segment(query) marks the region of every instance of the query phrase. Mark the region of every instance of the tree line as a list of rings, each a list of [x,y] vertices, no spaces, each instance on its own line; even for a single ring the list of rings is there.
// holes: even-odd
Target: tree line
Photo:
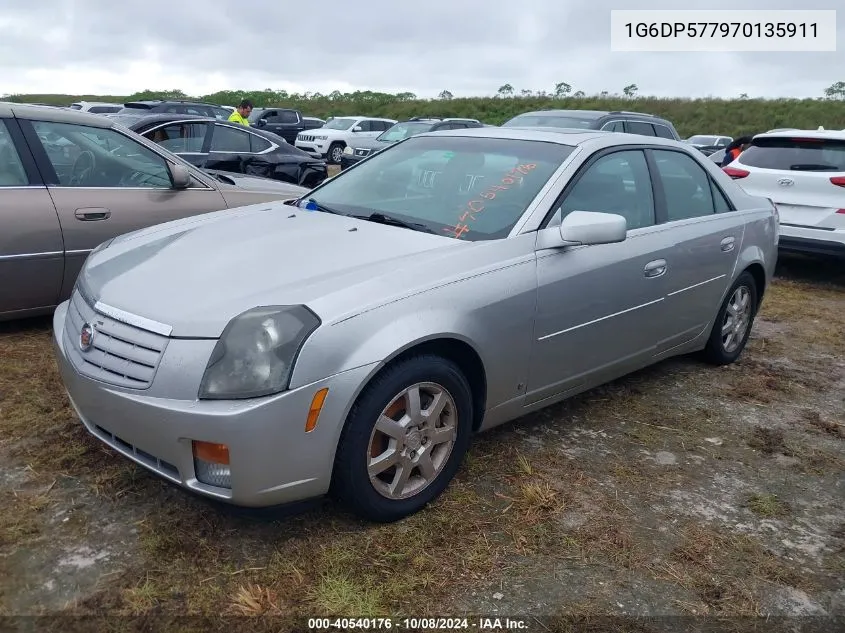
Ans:
[[[628,84],[618,93],[604,92],[590,96],[564,82],[557,83],[552,91],[517,90],[511,83],[501,86],[494,97],[455,97],[451,91],[443,90],[436,99],[423,99],[411,92],[389,93],[366,90],[323,94],[314,92],[298,93],[268,89],[260,91],[223,91],[205,95],[189,95],[180,90],[143,91],[130,95],[84,95],[30,94],[8,95],[2,98],[9,101],[66,105],[79,100],[121,102],[155,99],[189,99],[234,106],[243,99],[250,99],[256,107],[284,107],[300,109],[307,116],[371,115],[401,120],[416,116],[467,117],[498,125],[523,112],[548,109],[629,110],[651,113],[672,121],[682,137],[706,133],[740,136],[779,127],[845,129],[845,82],[839,81],[826,88],[823,96],[815,99],[758,99],[744,94],[735,99],[713,98],[688,99],[640,96],[636,84]]]

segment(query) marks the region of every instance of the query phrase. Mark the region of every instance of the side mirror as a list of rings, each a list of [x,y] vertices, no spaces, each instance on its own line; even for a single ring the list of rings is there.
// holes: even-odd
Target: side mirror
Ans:
[[[172,184],[174,189],[184,189],[190,186],[192,179],[189,170],[184,165],[176,164],[170,164],[169,168]]]
[[[267,125],[268,121],[266,118],[260,118],[258,122],[258,127],[262,127]]]
[[[352,130],[353,133],[357,132],[361,132],[363,128],[360,126],[355,126]]]
[[[569,245],[595,245],[621,242],[626,239],[627,231],[627,221],[625,217],[617,214],[599,212],[573,211],[565,217],[559,227],[561,241]]]

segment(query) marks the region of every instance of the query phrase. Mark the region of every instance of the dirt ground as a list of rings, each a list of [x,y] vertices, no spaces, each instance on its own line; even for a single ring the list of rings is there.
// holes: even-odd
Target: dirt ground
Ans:
[[[48,319],[0,325],[0,614],[232,614],[433,615],[492,614],[532,616],[668,615],[773,616],[845,615],[845,268],[835,262],[782,257],[776,281],[768,292],[745,354],[734,366],[714,369],[691,357],[671,360],[478,437],[457,479],[442,498],[425,511],[395,525],[375,526],[356,521],[327,501],[299,514],[238,511],[195,498],[134,466],[87,435],[70,410],[53,362]]]

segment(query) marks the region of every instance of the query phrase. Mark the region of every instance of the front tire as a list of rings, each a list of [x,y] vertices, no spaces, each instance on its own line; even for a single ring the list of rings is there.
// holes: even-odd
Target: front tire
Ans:
[[[333,472],[332,493],[342,504],[361,517],[375,522],[393,522],[419,511],[441,494],[456,474],[470,441],[473,412],[471,391],[465,376],[454,363],[438,356],[426,354],[409,358],[387,368],[366,387],[349,413],[339,444]]]
[[[758,305],[758,297],[756,283],[753,276],[745,270],[738,278],[729,291],[720,309],[704,351],[704,360],[715,365],[726,365],[735,362],[744,350],[752,328]]]
[[[327,153],[327,159],[330,164],[336,165],[340,164],[345,144],[340,142],[336,142],[331,144]]]

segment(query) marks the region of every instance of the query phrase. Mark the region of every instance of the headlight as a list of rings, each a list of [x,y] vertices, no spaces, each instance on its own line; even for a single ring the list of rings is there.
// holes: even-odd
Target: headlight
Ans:
[[[258,307],[245,312],[231,320],[224,330],[213,351],[203,376],[199,391],[199,399],[236,399],[260,397],[284,391],[288,388],[293,364],[302,345],[307,338],[321,323],[318,317],[303,305]]]
[[[353,150],[350,146],[346,146],[343,151],[343,154],[348,155],[353,155]]]

